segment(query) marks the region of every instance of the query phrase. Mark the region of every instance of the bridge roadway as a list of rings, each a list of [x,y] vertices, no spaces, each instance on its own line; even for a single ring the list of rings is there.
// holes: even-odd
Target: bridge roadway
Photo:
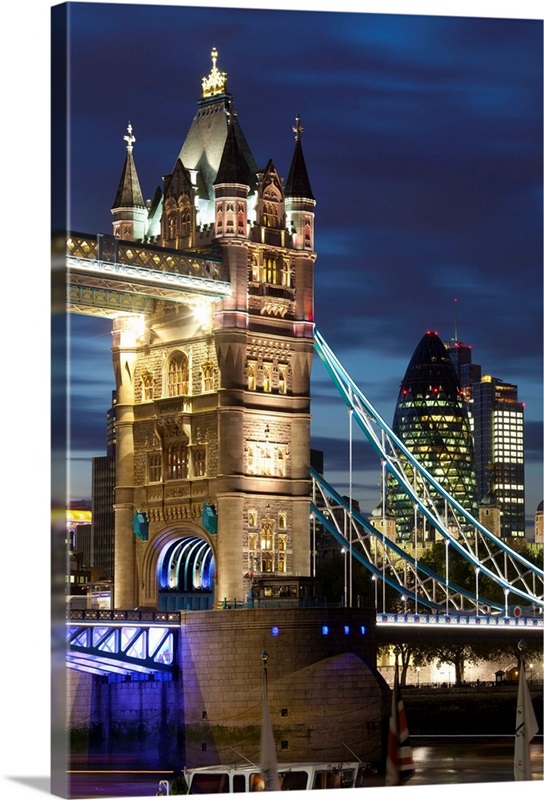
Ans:
[[[66,663],[69,668],[120,679],[130,676],[134,679],[167,679],[178,670],[176,643],[182,626],[183,612],[136,610],[74,609],[67,613]],[[422,639],[447,641],[453,643],[490,640],[497,645],[525,640],[528,644],[542,642],[544,635],[544,621],[542,617],[484,615],[478,616],[472,614],[376,613],[376,640],[378,644],[398,644]],[[241,605],[224,613],[235,613],[244,610]]]

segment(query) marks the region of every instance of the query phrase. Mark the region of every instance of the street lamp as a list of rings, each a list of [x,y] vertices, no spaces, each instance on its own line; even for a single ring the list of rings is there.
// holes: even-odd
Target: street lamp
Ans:
[[[417,678],[417,682],[418,690],[420,687],[420,672],[421,668],[418,666],[417,668],[416,666]]]
[[[376,575],[372,575],[372,580],[374,584],[374,598],[375,610],[377,613],[377,607],[378,603],[377,598],[377,593],[378,587],[377,585],[378,579]]]

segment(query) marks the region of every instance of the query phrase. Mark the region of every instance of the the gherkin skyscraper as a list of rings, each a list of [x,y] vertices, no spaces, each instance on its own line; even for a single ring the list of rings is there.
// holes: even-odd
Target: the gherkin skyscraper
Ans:
[[[393,423],[393,430],[418,460],[448,492],[466,509],[472,513],[476,513],[476,487],[473,442],[468,415],[454,367],[444,345],[436,333],[428,331],[422,338],[413,354],[400,387]],[[399,488],[395,479],[390,474],[387,487],[388,503],[396,519],[396,534],[398,539],[412,540],[414,531],[414,511],[412,502]],[[444,506],[436,492],[434,499],[439,510]]]

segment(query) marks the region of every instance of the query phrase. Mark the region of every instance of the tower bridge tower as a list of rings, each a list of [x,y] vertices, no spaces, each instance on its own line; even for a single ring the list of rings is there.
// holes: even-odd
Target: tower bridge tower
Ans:
[[[195,117],[170,174],[147,207],[145,223],[141,218],[141,196],[133,151],[134,136],[129,125],[127,159],[112,212],[115,240],[136,241],[135,230],[154,252],[181,252],[188,260],[205,258],[218,269],[230,292],[218,299],[198,297],[184,303],[159,300],[145,316],[117,315],[113,325],[113,360],[116,383],[116,422],[117,444],[115,513],[116,523],[114,606],[120,608],[148,605],[172,609],[209,608],[251,596],[293,596],[300,590],[301,579],[310,575],[309,513],[310,491],[310,377],[313,349],[314,204],[302,149],[302,124],[296,117],[293,159],[285,183],[272,160],[259,168],[245,139],[214,48],[211,73],[204,79]]]

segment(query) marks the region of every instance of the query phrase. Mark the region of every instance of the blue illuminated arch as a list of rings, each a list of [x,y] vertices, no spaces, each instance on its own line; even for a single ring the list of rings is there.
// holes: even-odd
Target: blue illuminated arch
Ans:
[[[213,591],[215,568],[215,561],[211,545],[204,539],[198,536],[187,536],[167,543],[159,558],[157,569],[159,592],[172,592],[192,594],[198,592],[209,593]]]

